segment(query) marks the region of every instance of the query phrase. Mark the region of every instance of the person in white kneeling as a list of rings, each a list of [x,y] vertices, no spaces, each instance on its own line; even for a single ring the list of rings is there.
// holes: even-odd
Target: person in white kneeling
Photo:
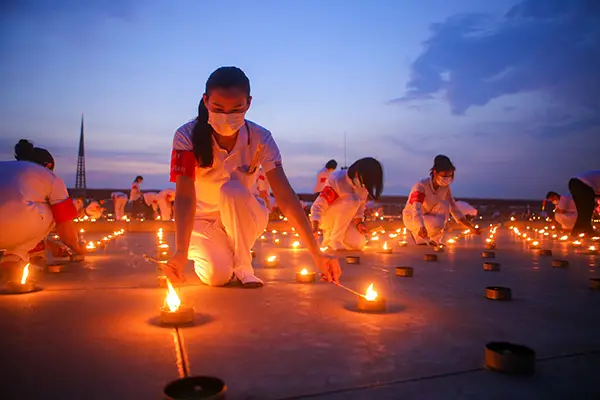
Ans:
[[[554,216],[555,221],[561,225],[562,229],[571,231],[575,224],[577,217],[577,209],[574,201],[571,196],[563,195],[551,191],[546,194],[546,199],[555,205]]]
[[[331,174],[320,194],[311,207],[311,218],[314,235],[318,235],[320,229],[323,233],[323,241],[321,246],[330,248],[334,250],[361,250],[365,247],[367,230],[364,223],[366,203],[369,197],[376,200],[380,197],[383,190],[383,170],[381,164],[373,158],[364,158],[357,161],[346,170],[340,170]]]
[[[122,220],[125,216],[125,207],[127,203],[128,199],[127,195],[122,192],[112,192],[111,196],[113,203],[114,208],[115,218],[118,221]]]
[[[252,264],[251,248],[267,226],[268,212],[263,202],[259,202],[252,189],[256,181],[257,170],[261,166],[283,211],[297,231],[312,256],[314,262],[328,281],[338,281],[341,271],[338,259],[322,253],[312,234],[310,225],[282,167],[281,157],[276,143],[268,130],[244,118],[251,103],[249,80],[241,69],[234,67],[221,67],[212,73],[206,83],[206,90],[199,105],[197,118],[180,127],[175,133],[171,163],[171,181],[176,183],[175,221],[176,229],[176,253],[168,262],[165,271],[168,277],[176,282],[183,281],[184,268],[188,258],[194,261],[196,275],[207,285],[222,286],[236,278],[247,288],[263,286],[262,280],[255,276]]]
[[[430,177],[422,179],[414,185],[409,195],[408,201],[403,211],[403,221],[405,226],[411,233],[417,244],[426,244],[426,240],[442,244],[449,214],[461,225],[479,235],[480,231],[470,223],[461,212],[454,199],[450,187],[455,175],[455,167],[447,156],[439,155],[434,158],[434,164],[430,171]]]
[[[175,199],[175,190],[170,188],[161,191],[157,194],[155,199],[158,205],[160,213],[161,220],[166,221],[171,220],[172,213],[173,203]]]

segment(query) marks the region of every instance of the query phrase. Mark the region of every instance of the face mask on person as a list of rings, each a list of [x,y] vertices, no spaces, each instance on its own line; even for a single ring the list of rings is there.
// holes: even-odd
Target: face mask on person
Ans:
[[[238,130],[245,124],[245,112],[239,113],[232,113],[228,114],[222,113],[217,113],[209,111],[209,115],[208,122],[217,133],[222,136],[231,136],[235,135]]]
[[[436,182],[439,186],[444,187],[449,186],[453,181],[453,177],[447,177],[437,176],[436,178]]]

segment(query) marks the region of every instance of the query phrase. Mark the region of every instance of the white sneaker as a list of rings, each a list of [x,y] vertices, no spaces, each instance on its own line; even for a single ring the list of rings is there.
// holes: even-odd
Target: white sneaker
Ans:
[[[261,287],[265,284],[261,279],[257,277],[251,272],[240,271],[235,273],[237,278],[242,284],[244,288],[257,288]]]

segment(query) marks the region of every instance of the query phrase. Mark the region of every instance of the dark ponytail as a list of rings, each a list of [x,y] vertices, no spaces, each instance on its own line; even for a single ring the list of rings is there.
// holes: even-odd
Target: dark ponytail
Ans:
[[[383,169],[381,163],[373,158],[370,157],[364,158],[358,160],[349,167],[347,174],[352,179],[357,173],[359,178],[367,190],[370,197],[374,200],[378,200],[383,191]]]
[[[47,150],[42,148],[34,147],[33,143],[25,139],[21,139],[15,146],[15,159],[18,161],[26,161],[33,162],[53,170],[55,165],[54,159],[51,154]]]
[[[199,166],[203,168],[208,168],[212,166],[214,161],[212,143],[213,129],[208,122],[209,115],[208,110],[202,98],[199,104],[198,109],[198,115],[192,133],[192,141],[194,154]],[[220,67],[211,74],[206,82],[205,93],[208,97],[213,89],[226,89],[237,88],[244,91],[250,97],[250,86],[249,79],[242,70],[236,67]]]

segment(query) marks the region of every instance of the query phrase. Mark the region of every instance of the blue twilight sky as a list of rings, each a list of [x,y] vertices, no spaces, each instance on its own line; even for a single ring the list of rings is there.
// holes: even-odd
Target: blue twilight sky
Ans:
[[[297,191],[311,191],[316,172],[330,157],[344,163],[343,136],[347,133],[347,161],[370,155],[384,162],[387,194],[407,194],[414,181],[427,175],[434,156],[440,152],[451,157],[458,169],[454,188],[455,196],[539,198],[548,190],[567,191],[567,180],[576,173],[600,167],[600,2],[589,0],[258,0],[254,1],[148,0],[7,0],[0,4],[0,159],[10,159],[14,143],[22,137],[31,139],[38,145],[49,149],[57,159],[57,171],[71,187],[74,183],[80,115],[85,112],[88,182],[89,187],[127,187],[137,173],[146,176],[145,187],[166,188],[172,135],[177,127],[194,117],[208,74],[221,65],[237,65],[250,77],[254,101],[247,117],[271,130],[282,151],[286,170]]]

